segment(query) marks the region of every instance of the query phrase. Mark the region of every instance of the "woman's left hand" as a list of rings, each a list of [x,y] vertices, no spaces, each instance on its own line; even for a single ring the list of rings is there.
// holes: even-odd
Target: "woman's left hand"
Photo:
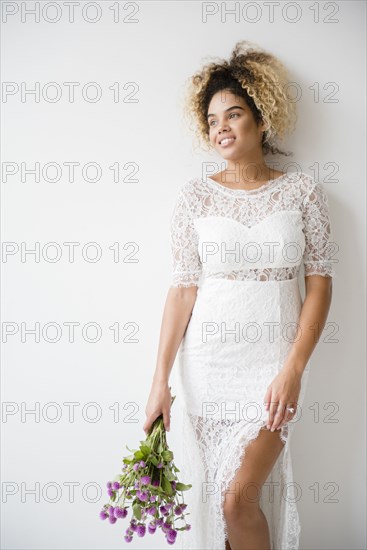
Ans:
[[[280,428],[295,416],[296,410],[301,387],[301,381],[302,375],[294,368],[290,365],[284,366],[268,387],[264,400],[266,408],[269,412],[269,418],[267,428],[273,431]],[[287,410],[288,407],[293,408],[293,413]]]

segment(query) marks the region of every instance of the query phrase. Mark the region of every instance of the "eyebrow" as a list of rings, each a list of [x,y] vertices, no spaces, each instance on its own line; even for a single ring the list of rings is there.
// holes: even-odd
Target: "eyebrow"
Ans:
[[[228,108],[223,112],[231,111],[229,110],[236,109],[240,109],[244,111],[243,107],[239,106],[232,106]],[[207,117],[208,120],[211,117],[216,115],[214,114],[208,114]]]

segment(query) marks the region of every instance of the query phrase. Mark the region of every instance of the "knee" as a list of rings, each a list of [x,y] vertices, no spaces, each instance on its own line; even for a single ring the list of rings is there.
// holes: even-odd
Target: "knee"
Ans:
[[[258,499],[255,501],[244,498],[243,494],[234,495],[225,496],[223,507],[223,512],[226,523],[233,527],[257,520],[260,510]]]

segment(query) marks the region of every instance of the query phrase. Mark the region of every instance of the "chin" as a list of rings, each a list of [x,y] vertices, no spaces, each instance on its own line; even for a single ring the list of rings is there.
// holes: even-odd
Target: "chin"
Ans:
[[[238,152],[234,151],[229,152],[231,151],[221,150],[217,150],[218,154],[223,158],[227,160],[238,160],[240,157],[240,155],[238,155]]]

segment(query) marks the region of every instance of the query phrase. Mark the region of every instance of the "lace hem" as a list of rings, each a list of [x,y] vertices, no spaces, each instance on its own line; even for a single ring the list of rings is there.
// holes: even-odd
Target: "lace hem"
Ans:
[[[330,263],[320,262],[309,262],[304,264],[304,276],[319,275],[326,277],[336,278],[336,273],[334,267]]]
[[[199,281],[201,273],[199,270],[194,272],[179,272],[173,273],[171,282],[170,286],[177,288],[187,288],[193,286],[198,286]]]

